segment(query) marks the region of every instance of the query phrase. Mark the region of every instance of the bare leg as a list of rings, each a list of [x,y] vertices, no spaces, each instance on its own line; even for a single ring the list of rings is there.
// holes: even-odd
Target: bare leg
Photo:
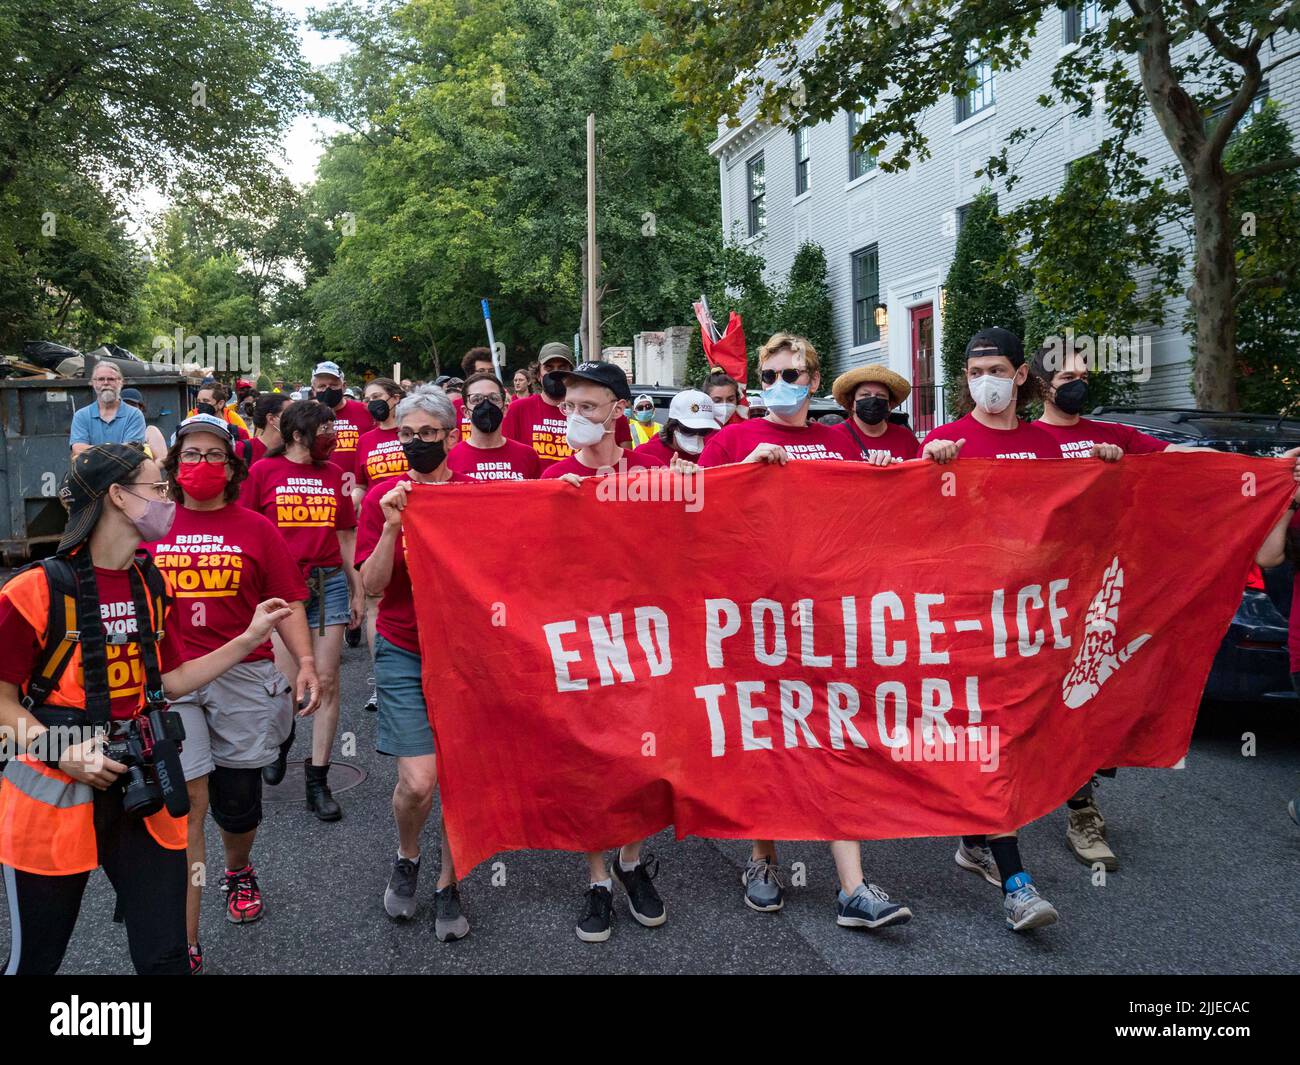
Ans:
[[[187,824],[187,862],[188,874],[186,904],[187,941],[191,946],[198,943],[202,893],[209,878],[206,863],[205,824],[208,805],[207,775],[186,783],[191,807]]]

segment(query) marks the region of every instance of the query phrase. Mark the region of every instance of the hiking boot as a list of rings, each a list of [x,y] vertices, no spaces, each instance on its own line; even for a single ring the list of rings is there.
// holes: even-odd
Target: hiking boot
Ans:
[[[1089,799],[1084,807],[1077,809],[1068,809],[1067,842],[1078,860],[1091,867],[1100,862],[1107,871],[1115,871],[1118,867],[1118,859],[1107,843],[1105,835],[1105,822],[1094,799]]]
[[[333,796],[328,784],[328,772],[331,765],[317,766],[308,761],[305,765],[306,799],[308,808],[322,821],[331,822],[339,820],[342,816],[341,808]]]

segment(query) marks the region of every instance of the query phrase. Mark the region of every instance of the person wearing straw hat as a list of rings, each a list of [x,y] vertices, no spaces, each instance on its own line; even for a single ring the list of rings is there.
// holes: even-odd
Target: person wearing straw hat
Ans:
[[[890,409],[903,404],[910,393],[910,385],[903,377],[881,365],[873,364],[854,368],[838,376],[832,387],[832,396],[846,412],[845,421],[832,430],[843,435],[851,448],[870,464],[885,465],[917,458],[920,452],[920,446],[914,433],[906,427],[888,420]]]

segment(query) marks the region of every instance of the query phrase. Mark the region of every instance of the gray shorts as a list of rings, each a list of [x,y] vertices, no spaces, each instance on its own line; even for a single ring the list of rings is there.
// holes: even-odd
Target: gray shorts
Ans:
[[[238,663],[209,684],[172,703],[170,708],[181,715],[186,733],[180,758],[186,781],[206,775],[217,765],[229,768],[260,768],[274,762],[280,744],[287,738],[292,724],[293,700],[289,683],[270,660]]]

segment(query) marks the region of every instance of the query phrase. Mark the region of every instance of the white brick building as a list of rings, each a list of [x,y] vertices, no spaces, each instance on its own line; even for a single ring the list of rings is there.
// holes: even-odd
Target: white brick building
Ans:
[[[994,189],[1004,210],[1023,199],[1057,192],[1070,162],[1094,150],[1107,133],[1101,109],[1085,121],[1073,119],[1062,103],[1054,113],[1039,106],[1036,97],[1049,89],[1052,70],[1066,50],[1080,18],[1094,18],[1095,7],[1050,12],[1041,23],[1030,59],[1017,70],[999,72],[963,101],[951,97],[927,111],[922,121],[932,156],[900,173],[886,174],[850,152],[851,118],[847,112],[797,133],[756,123],[754,100],[741,112],[739,128],[721,130],[709,151],[719,162],[724,233],[747,244],[764,257],[769,280],[785,279],[799,244],[810,239],[826,252],[835,317],[836,345],[830,361],[834,371],[869,362],[883,362],[915,384],[908,411],[918,432],[928,428],[935,408],[942,421],[942,398],[926,383],[940,380],[941,288],[952,259],[962,210],[984,186]],[[1188,340],[1181,327],[1186,300],[1171,303],[1164,326],[1152,333],[1154,371],[1141,396],[1148,403],[1191,408]],[[1040,131],[1058,122],[1015,168],[1021,179],[1012,192],[974,174],[1017,127],[1035,125]],[[1299,64],[1274,71],[1265,89],[1295,128],[1300,75]],[[1176,161],[1152,117],[1134,145],[1157,170]],[[1265,65],[1295,45],[1280,35],[1260,56]],[[801,43],[801,50],[817,46],[824,20]],[[1185,242],[1181,230],[1171,224],[1168,239]],[[1012,162],[1024,153],[1012,149]]]

